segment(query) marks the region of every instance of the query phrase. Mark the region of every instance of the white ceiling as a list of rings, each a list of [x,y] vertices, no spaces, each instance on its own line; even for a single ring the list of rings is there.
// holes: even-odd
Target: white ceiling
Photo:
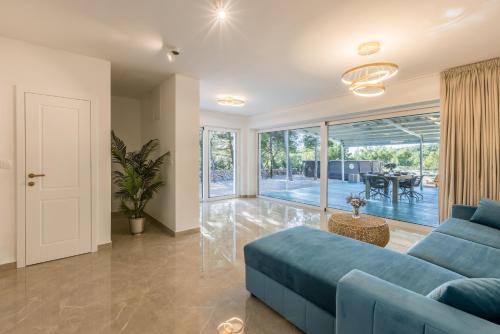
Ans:
[[[440,71],[446,68],[500,56],[500,0],[422,0],[418,1],[392,0],[379,1],[343,0],[228,0],[228,20],[222,25],[215,24],[211,0],[1,0],[0,5],[0,35],[91,56],[108,59],[112,62],[112,94],[140,98],[171,73],[179,73],[199,78],[201,82],[201,108],[249,115],[277,110],[310,102],[348,94],[348,90],[340,81],[340,75],[347,69],[365,62],[384,60],[400,64],[400,73],[392,81],[405,80]],[[225,94],[244,96],[247,100],[247,106],[235,109],[218,106],[215,102],[216,96]],[[370,39],[383,42],[383,50],[374,56],[361,57],[356,54],[357,45]],[[182,54],[173,65],[166,60],[164,45],[172,45],[181,49]]]

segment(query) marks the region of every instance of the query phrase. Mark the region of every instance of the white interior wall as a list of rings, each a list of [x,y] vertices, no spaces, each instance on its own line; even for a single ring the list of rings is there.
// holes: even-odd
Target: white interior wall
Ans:
[[[164,96],[162,104],[161,97],[161,86],[158,86],[149,94],[141,100],[141,130],[142,144],[152,139],[158,139],[160,143],[159,153],[164,153],[173,150],[174,132],[167,129],[168,123],[173,124],[173,118],[169,120],[167,118],[171,113],[167,112],[167,103],[171,105],[169,109],[173,109],[173,94],[169,97]],[[147,213],[173,230],[175,217],[174,212],[175,206],[174,197],[169,195],[169,188],[173,193],[175,185],[173,181],[174,175],[173,165],[171,159],[167,159],[161,170],[162,178],[166,185],[151,199],[146,208]],[[163,90],[167,90],[165,87],[168,83],[163,83]]]
[[[173,163],[175,164],[175,178],[176,188],[175,197],[176,199],[175,208],[176,219],[175,231],[180,232],[199,228],[199,212],[198,208],[199,202],[198,192],[199,185],[198,181],[199,167],[198,163],[199,157],[199,138],[200,98],[200,87],[199,80],[180,75],[175,75],[175,149],[172,156]]]
[[[20,85],[25,89],[69,97],[87,98],[92,100],[92,109],[97,111],[99,159],[98,192],[100,196],[97,200],[98,206],[98,243],[103,244],[111,241],[110,212],[110,116],[110,63],[107,61],[83,56],[0,37],[0,160],[8,163],[10,168],[0,170],[0,264],[8,263],[16,261],[15,177],[15,86]]]
[[[172,75],[141,101],[141,124],[142,142],[156,138],[160,140],[160,152],[170,151],[170,157],[162,170],[162,176],[166,184],[148,205],[146,212],[174,232],[181,232],[199,227],[198,192],[198,161],[199,105],[199,81],[185,76],[177,75]]]
[[[111,128],[119,138],[123,140],[127,146],[127,151],[138,151],[141,147],[141,100],[123,97],[112,96],[111,99]],[[112,183],[112,196],[111,206],[112,212],[118,212],[120,208],[120,201],[113,196],[113,193],[117,191],[117,187]],[[115,164],[112,164],[112,170],[115,170],[119,167]]]

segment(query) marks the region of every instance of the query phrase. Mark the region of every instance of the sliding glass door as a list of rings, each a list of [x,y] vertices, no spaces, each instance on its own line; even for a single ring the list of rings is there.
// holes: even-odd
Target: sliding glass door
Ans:
[[[221,129],[215,128],[203,127],[200,131],[200,200],[216,199],[234,197],[238,194],[237,171],[237,130]]]
[[[259,133],[259,159],[260,163],[259,174],[259,195],[316,206],[320,206],[320,152],[321,148],[320,133],[320,126],[314,127],[265,132]]]
[[[440,113],[424,114],[395,117],[348,123],[333,124],[328,127],[328,186],[327,207],[346,211],[352,209],[345,199],[349,195],[364,197],[368,204],[361,211],[372,215],[424,225],[438,226],[438,174],[440,127]]]
[[[350,122],[346,121],[324,123],[315,126],[258,132],[258,154],[259,162],[258,183],[259,195],[318,207],[322,209],[343,210],[352,210],[346,199],[350,195],[364,197],[368,203],[361,211],[367,214],[430,226],[438,226],[438,203],[439,177],[438,172],[440,129],[440,114],[436,110],[432,112],[420,114],[399,113],[377,118],[365,118]]]

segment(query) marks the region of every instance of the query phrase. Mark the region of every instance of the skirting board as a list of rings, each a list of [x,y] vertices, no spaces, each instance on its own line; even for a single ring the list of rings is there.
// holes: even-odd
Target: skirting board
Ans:
[[[16,269],[16,262],[10,262],[12,263],[8,263],[2,264],[0,266],[0,272],[9,270],[14,269]]]
[[[104,249],[111,248],[112,246],[112,241],[109,241],[109,242],[102,244],[98,245],[98,251],[100,251]]]
[[[178,237],[193,234],[199,233],[200,232],[200,228],[195,228],[183,231],[177,232],[174,231],[169,228],[151,216],[147,214],[145,214],[147,221],[154,225],[164,232],[170,236],[174,237]]]
[[[257,198],[257,195],[241,195],[238,197],[243,198]]]

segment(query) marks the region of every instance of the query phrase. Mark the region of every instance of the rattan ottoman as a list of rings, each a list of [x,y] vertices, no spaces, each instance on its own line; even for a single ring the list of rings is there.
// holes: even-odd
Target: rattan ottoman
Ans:
[[[333,233],[351,238],[376,245],[384,248],[388,243],[390,239],[390,233],[388,225],[385,220],[385,219],[378,217],[363,215],[360,218],[354,219],[351,213],[333,213],[328,222],[328,230]]]

